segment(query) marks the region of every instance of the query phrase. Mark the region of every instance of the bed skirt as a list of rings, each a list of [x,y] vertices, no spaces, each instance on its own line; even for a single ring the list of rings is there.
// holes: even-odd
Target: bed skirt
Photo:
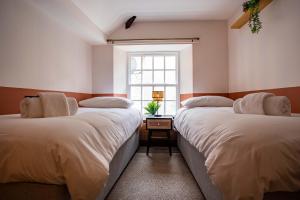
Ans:
[[[60,185],[37,183],[31,183],[19,182],[17,183],[10,183],[0,184],[0,200],[18,200],[22,199],[27,200],[54,200],[70,200],[71,198],[68,192],[66,185]],[[107,196],[122,173],[135,153],[139,145],[139,134],[137,129],[134,134],[121,146],[115,155],[110,164],[109,175],[108,180],[105,186],[99,195],[98,194],[97,200],[104,200]]]
[[[211,200],[222,200],[222,196],[220,191],[213,185],[207,173],[207,171],[204,162],[205,164],[205,159],[203,155],[193,146],[184,138],[178,132],[177,137],[177,143],[178,147],[184,158],[189,168],[192,173],[202,192],[206,199]]]

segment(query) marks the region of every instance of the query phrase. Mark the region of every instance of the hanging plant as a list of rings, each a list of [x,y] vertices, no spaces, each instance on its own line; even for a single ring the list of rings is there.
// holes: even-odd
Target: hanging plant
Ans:
[[[260,21],[259,12],[260,14],[259,7],[259,0],[249,0],[243,3],[243,11],[245,12],[249,11],[250,15],[249,21],[248,24],[250,28],[252,33],[258,33],[262,27],[262,22]]]

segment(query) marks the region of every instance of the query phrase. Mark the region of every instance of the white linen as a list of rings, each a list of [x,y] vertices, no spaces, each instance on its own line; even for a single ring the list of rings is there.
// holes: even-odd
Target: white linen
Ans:
[[[233,104],[233,111],[238,114],[242,114],[241,107],[241,102],[242,98],[238,98],[240,99],[236,99]]]
[[[291,104],[289,98],[285,96],[276,96],[271,93],[267,93],[262,92],[258,93],[253,93],[249,94],[242,98],[237,99],[233,104],[233,109],[235,113],[242,114],[255,114],[264,115],[285,116],[290,116],[291,114]]]
[[[130,107],[133,103],[132,101],[126,98],[120,97],[96,97],[84,100],[83,100],[79,102],[79,105],[83,107],[98,108],[126,108]]]
[[[46,117],[52,117],[65,116],[69,116],[70,114],[70,112],[68,104],[67,99],[64,93],[52,92],[41,92],[37,94],[40,96],[43,110],[43,116]]]
[[[67,97],[67,102],[69,107],[70,115],[75,115],[77,113],[78,109],[78,104],[76,98],[72,97]]]
[[[21,117],[24,118],[40,118],[44,117],[44,113],[41,100],[40,97],[26,97],[20,101],[20,109]],[[77,100],[73,97],[67,97],[67,101],[69,109],[70,115],[75,115],[78,110],[78,105]]]
[[[233,105],[233,100],[229,98],[221,96],[201,96],[199,97],[192,97],[188,99],[181,102],[181,105],[185,107],[191,108],[196,107],[232,107]]]
[[[181,108],[176,116],[174,122],[175,126],[182,136],[186,139],[201,152],[202,152],[206,159],[205,164],[208,174],[213,182],[221,191],[225,200],[237,200],[244,199],[263,200],[263,193],[277,191],[297,191],[300,187],[300,117],[292,117],[239,114],[233,113],[233,108],[193,108],[191,109]]]
[[[264,102],[264,110],[267,115],[282,116],[290,116],[291,114],[291,104],[289,98],[285,96],[272,96],[267,98],[266,98]]]
[[[141,123],[142,119],[140,112],[133,108],[127,109],[89,109],[81,108],[75,116],[45,118],[20,118],[20,115],[8,115],[0,117],[0,183],[17,182],[36,182],[54,184],[66,184],[73,200],[88,200],[95,199],[105,184],[109,171],[109,164],[115,154],[119,148],[132,134]]]
[[[274,96],[274,94],[270,93],[261,92],[259,93],[252,93],[245,96],[241,99],[240,104],[240,108],[242,113],[245,114],[258,114],[263,115],[265,114],[264,107],[264,103],[265,99],[269,97]]]
[[[20,109],[21,117],[24,118],[39,118],[43,117],[43,110],[41,102],[39,97],[32,97],[34,98],[28,97],[26,97],[22,99],[20,103]]]

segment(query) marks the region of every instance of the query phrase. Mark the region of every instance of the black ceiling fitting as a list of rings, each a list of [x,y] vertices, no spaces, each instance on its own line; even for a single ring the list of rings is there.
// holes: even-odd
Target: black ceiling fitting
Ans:
[[[136,18],[136,16],[133,16],[127,20],[125,24],[125,29],[127,29],[131,27]]]

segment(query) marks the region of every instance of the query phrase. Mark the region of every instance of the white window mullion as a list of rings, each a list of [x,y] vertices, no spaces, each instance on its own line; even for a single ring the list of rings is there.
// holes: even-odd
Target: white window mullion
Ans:
[[[142,85],[143,79],[143,64],[144,56],[141,56],[141,80],[140,84],[141,88],[140,86],[141,98],[141,102],[140,100],[141,104],[141,107],[140,105],[141,111],[142,113],[143,111],[143,93],[142,89],[144,89],[142,87],[143,83]]]

